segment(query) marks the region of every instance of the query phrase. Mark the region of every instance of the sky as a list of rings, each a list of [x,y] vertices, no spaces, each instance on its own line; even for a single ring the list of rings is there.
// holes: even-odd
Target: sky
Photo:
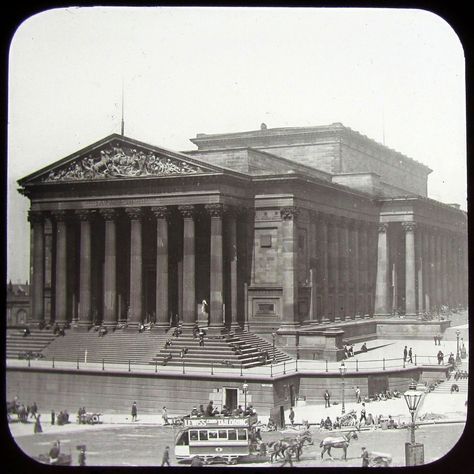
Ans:
[[[458,203],[466,210],[466,163],[465,66],[462,46],[455,32],[446,21],[430,12],[410,9],[250,8],[75,7],[45,11],[25,20],[16,31],[10,46],[9,65],[7,252],[7,279],[21,283],[29,278],[29,224],[27,220],[28,200],[17,192],[17,180],[113,133],[120,133],[123,88],[125,135],[158,146],[178,151],[195,149],[189,139],[200,133],[224,133],[259,129],[263,121],[269,128],[325,125],[338,122],[433,168],[428,183],[428,197],[448,203]]]

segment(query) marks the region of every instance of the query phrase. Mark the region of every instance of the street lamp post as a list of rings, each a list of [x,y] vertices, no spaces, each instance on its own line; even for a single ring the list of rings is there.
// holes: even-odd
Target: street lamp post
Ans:
[[[276,334],[274,331],[272,334],[273,356],[273,364],[275,361],[275,346],[276,338]]]
[[[415,440],[415,415],[423,394],[423,392],[417,390],[415,381],[412,381],[408,390],[404,393],[404,397],[411,415],[411,420],[410,429],[411,433],[410,438],[410,443],[406,443],[405,448],[406,465],[409,466],[419,465],[424,463],[424,449],[423,444],[419,443],[417,444]]]
[[[244,396],[244,409],[246,412],[247,408],[247,396],[248,384],[245,382],[242,387],[243,388]]]
[[[460,353],[459,348],[459,343],[460,331],[458,330],[456,330],[457,344],[456,361],[456,363],[460,363],[461,361]]]
[[[345,381],[344,377],[346,372],[346,367],[344,363],[344,361],[343,360],[339,369],[341,375],[342,383],[342,404],[341,413],[344,414],[345,414]]]

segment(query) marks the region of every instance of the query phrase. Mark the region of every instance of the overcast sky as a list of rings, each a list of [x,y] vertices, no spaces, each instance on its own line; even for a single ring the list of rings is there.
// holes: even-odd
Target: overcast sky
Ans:
[[[15,282],[28,280],[29,245],[28,200],[17,193],[16,180],[108,135],[120,131],[122,81],[125,89],[125,135],[155,145],[176,150],[194,149],[189,139],[199,133],[218,133],[258,129],[262,121],[269,127],[314,126],[340,122],[434,169],[429,178],[429,196],[444,202],[457,202],[466,210],[466,147],[464,54],[454,30],[443,19],[423,10],[348,9],[96,8],[59,9],[44,12],[28,19],[19,27],[12,41],[10,52],[9,101],[8,256],[7,277]]]

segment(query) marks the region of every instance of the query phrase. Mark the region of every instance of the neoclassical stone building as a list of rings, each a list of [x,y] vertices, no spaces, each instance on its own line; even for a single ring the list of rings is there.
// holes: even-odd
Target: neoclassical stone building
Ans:
[[[435,201],[427,197],[427,178],[431,169],[338,123],[327,126],[267,129],[264,124],[256,131],[222,134],[199,134],[190,141],[198,148],[180,153],[114,134],[18,181],[21,193],[31,200],[31,322],[52,321],[87,329],[96,321],[112,327],[125,322],[133,329],[142,321],[156,320],[155,328],[166,329],[181,319],[186,330],[198,322],[218,332],[225,327],[246,327],[257,332],[292,329],[366,317],[391,315],[397,309],[412,317],[443,304],[467,306],[467,215],[455,205]]]

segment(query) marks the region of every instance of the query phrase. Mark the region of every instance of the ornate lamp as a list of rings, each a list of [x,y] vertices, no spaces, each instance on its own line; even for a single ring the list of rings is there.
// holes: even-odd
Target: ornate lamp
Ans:
[[[413,379],[408,390],[403,394],[412,419],[410,428],[411,432],[411,436],[410,443],[406,443],[406,464],[407,466],[423,464],[423,444],[417,445],[415,441],[415,415],[418,408],[424,392],[417,390],[416,382]]]

